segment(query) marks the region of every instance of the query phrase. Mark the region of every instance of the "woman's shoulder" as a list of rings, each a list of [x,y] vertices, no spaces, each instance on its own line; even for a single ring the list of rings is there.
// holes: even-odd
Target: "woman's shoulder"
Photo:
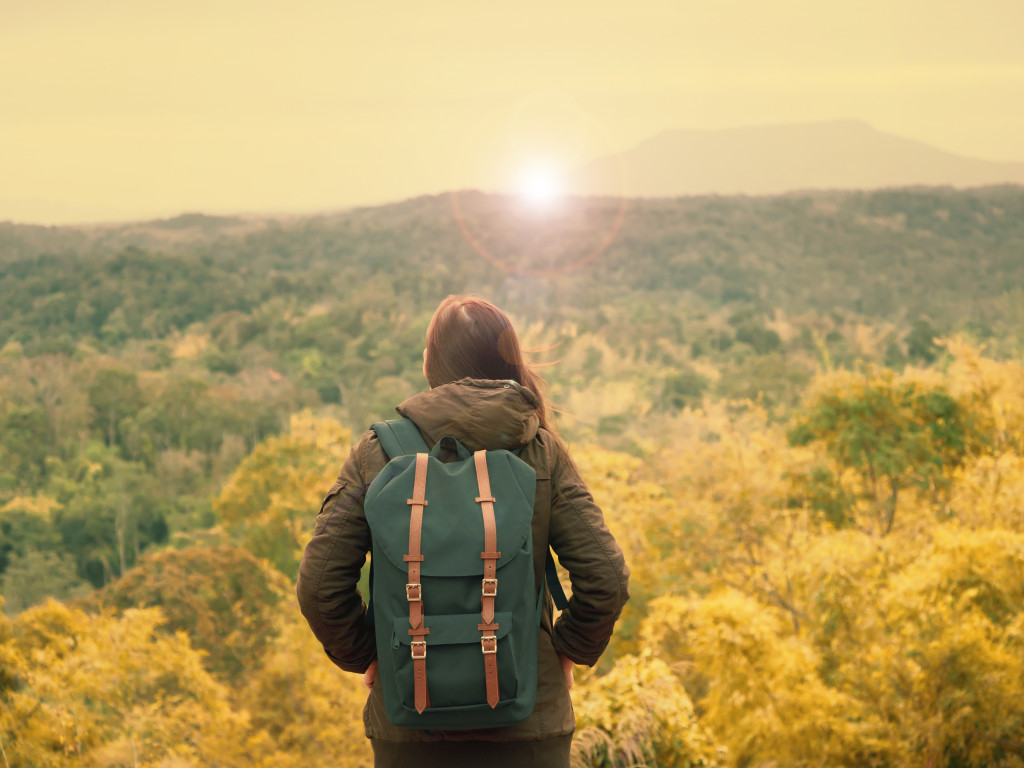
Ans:
[[[363,434],[360,439],[351,450],[351,458],[365,483],[370,483],[388,462],[388,458],[381,444],[378,434],[373,428],[369,428]]]
[[[537,437],[542,440],[547,450],[557,457],[569,460],[571,460],[571,451],[568,442],[557,432],[544,427],[539,427]]]
[[[539,427],[535,436],[523,449],[521,456],[539,472],[543,469],[549,479],[561,467],[569,466],[575,467],[568,444],[559,434],[544,427]]]

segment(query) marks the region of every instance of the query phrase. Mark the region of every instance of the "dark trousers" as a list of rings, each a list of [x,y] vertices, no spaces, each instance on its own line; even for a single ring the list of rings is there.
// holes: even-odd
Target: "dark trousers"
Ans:
[[[373,748],[375,768],[474,768],[478,765],[482,768],[569,768],[572,735],[528,742],[444,741],[418,742],[397,742],[370,739]]]

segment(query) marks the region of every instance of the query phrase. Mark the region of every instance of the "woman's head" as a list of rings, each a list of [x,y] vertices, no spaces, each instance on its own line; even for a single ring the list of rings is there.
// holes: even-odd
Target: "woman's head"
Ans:
[[[543,403],[538,411],[543,427],[552,428],[550,409],[544,393],[546,386],[542,378],[529,367],[510,319],[500,308],[481,298],[462,296],[449,296],[439,305],[428,326],[424,356],[424,374],[432,388],[464,378],[514,380],[534,392]]]

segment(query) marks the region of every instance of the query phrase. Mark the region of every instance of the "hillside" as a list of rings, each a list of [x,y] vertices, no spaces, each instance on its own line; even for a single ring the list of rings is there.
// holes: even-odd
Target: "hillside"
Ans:
[[[549,384],[559,429],[631,565],[630,600],[600,665],[577,674],[575,766],[901,766],[1016,767],[1024,762],[1024,516],[1024,189],[1007,186],[965,191],[935,188],[794,194],[770,198],[578,199],[544,215],[501,197],[466,192],[314,217],[233,219],[196,214],[107,228],[0,227],[0,744],[10,765],[202,765],[366,768],[373,757],[360,737],[363,683],[331,666],[293,603],[296,568],[326,491],[364,428],[421,388],[424,329],[439,299],[451,292],[480,292],[506,307]]]
[[[447,292],[481,291],[533,319],[595,319],[599,306],[663,296],[683,315],[748,304],[761,314],[849,311],[871,319],[905,323],[922,315],[944,332],[971,323],[987,326],[1017,322],[1006,297],[1024,287],[1024,188],[1007,186],[965,191],[942,188],[916,188],[860,192],[797,193],[767,198],[700,197],[657,200],[572,199],[558,212],[542,214],[521,209],[513,199],[474,193],[417,198],[402,203],[314,217],[252,219],[209,217],[197,214],[120,226],[83,228],[0,225],[0,346],[13,338],[25,344],[50,343],[63,332],[73,339],[98,333],[118,306],[128,314],[125,334],[151,336],[142,319],[160,335],[229,310],[249,312],[267,300],[289,297],[308,305],[326,299],[364,303],[369,285],[389,285],[406,310],[426,312]]]
[[[623,153],[597,160],[574,171],[572,187],[577,193],[650,197],[713,194],[776,194],[796,190],[823,189],[873,189],[922,185],[969,187],[1024,182],[1024,162],[994,162],[957,155],[917,141],[881,132],[860,121],[829,122],[755,126],[721,130],[681,130],[662,133]]]

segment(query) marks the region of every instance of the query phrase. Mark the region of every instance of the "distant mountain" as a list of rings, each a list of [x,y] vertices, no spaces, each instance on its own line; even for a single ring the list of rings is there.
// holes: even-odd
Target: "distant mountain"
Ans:
[[[956,155],[919,142],[878,131],[861,121],[828,122],[754,126],[723,130],[679,130],[660,134],[623,153],[605,157],[577,169],[571,184],[574,193],[650,197],[710,194],[771,194],[810,189],[868,189],[928,185],[968,187],[1008,183],[1024,184],[1024,162],[993,162]]]

